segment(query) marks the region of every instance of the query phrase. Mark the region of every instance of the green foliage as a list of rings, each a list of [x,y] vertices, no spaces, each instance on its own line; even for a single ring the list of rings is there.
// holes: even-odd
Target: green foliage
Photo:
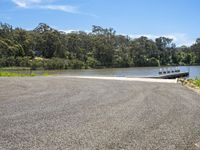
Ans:
[[[86,65],[91,68],[95,68],[98,63],[96,59],[92,57],[87,57]]]
[[[85,63],[79,60],[74,59],[70,61],[69,67],[73,69],[85,69],[86,68]]]
[[[43,65],[44,69],[52,70],[53,69],[68,69],[69,65],[67,60],[58,58],[54,58],[46,60],[43,62],[44,66]]]
[[[194,85],[200,88],[200,79],[195,79],[193,82]]]
[[[159,66],[159,61],[155,58],[153,57],[147,60],[147,64],[150,66]]]
[[[16,66],[16,60],[12,55],[11,57],[7,57],[6,59],[6,57],[0,58],[0,64],[1,66],[0,67],[9,67]]]
[[[8,72],[0,71],[0,77],[20,77],[31,76],[35,76],[37,75],[32,73],[30,74],[25,74],[12,72]]]
[[[49,74],[45,72],[45,73],[42,74],[42,76],[49,76]]]
[[[196,63],[199,64],[200,64],[200,39],[197,39],[195,44],[191,46],[191,50],[193,51],[196,56]]]
[[[10,25],[0,23],[0,67],[11,67],[15,66],[22,67],[30,67],[33,69],[43,68],[41,69],[66,69],[70,68],[75,69],[108,67],[123,67],[146,66],[175,65],[185,65],[200,64],[200,39],[197,39],[196,43],[190,47],[185,47],[185,46],[176,48],[173,40],[165,37],[158,38],[154,41],[146,37],[142,37],[135,39],[131,39],[127,36],[117,35],[115,30],[111,28],[103,28],[99,26],[93,26],[91,33],[86,33],[81,31],[69,33],[67,34],[54,29],[47,25],[48,24],[41,23],[33,30],[29,31],[19,28],[14,28]],[[38,56],[42,59],[37,59]]]
[[[16,57],[23,57],[25,54],[23,48],[20,44],[16,43],[15,43],[12,41],[8,39],[1,39],[0,37],[0,58],[5,57],[13,57],[11,56]]]
[[[150,40],[146,37],[142,37],[137,39],[136,39],[132,41],[131,46],[131,54],[133,59],[133,63],[137,66],[148,66],[152,65],[148,63],[153,63],[153,66],[158,66],[158,65],[157,61],[155,61],[158,56],[158,49],[154,41]]]
[[[30,67],[31,65],[30,57],[17,57],[16,60],[15,66],[24,67]]]
[[[44,64],[43,66],[43,60],[33,59],[35,60],[31,60],[30,63],[30,65],[32,70],[35,70],[39,68],[43,68]]]

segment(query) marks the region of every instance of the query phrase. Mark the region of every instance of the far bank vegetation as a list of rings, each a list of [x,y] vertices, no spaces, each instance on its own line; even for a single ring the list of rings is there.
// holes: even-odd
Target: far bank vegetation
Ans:
[[[93,26],[90,33],[80,31],[69,33],[62,32],[52,28],[46,24],[40,23],[35,29],[28,31],[21,28],[14,28],[8,24],[0,23],[0,67],[28,67],[34,69],[42,68],[43,69],[79,69],[113,67],[132,67],[178,65],[195,65],[200,64],[200,39],[197,39],[195,44],[190,47],[185,46],[177,47],[173,42],[173,40],[165,37],[160,37],[153,40],[143,36],[142,37],[133,39],[127,36],[116,34],[115,30],[111,28],[103,28],[99,26]]]

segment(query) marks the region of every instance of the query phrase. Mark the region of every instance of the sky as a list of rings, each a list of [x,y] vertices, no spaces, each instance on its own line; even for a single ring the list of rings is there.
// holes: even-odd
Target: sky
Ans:
[[[98,25],[106,28],[113,27],[117,32],[117,34],[129,35],[130,37],[135,38],[142,36],[146,36],[152,39],[162,36],[173,38],[175,43],[179,46],[184,45],[189,46],[194,43],[197,38],[200,37],[200,0],[0,0],[0,22],[8,23],[16,27],[20,27],[29,30],[33,29],[40,23],[45,23],[56,29],[68,32],[74,30],[91,31],[93,25]]]

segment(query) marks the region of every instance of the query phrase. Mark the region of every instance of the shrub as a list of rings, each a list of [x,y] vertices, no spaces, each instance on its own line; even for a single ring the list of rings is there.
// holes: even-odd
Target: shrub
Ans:
[[[88,57],[86,63],[86,65],[92,68],[95,68],[97,64],[97,60],[96,59],[92,57]]]
[[[194,81],[194,85],[197,85],[195,86],[200,87],[200,77],[199,79],[195,79]]]
[[[16,59],[13,57],[10,57],[6,58],[6,66],[10,67],[15,66],[16,66]]]
[[[6,67],[6,58],[0,58],[0,67]]]
[[[44,69],[67,69],[68,67],[68,61],[65,59],[57,58],[53,58],[51,59],[45,60],[44,63]]]
[[[16,60],[16,66],[23,67],[30,67],[31,65],[30,58],[28,57],[17,57]]]
[[[159,61],[155,58],[153,57],[147,60],[147,66],[159,66]]]
[[[35,59],[30,61],[30,65],[32,70],[35,70],[39,68],[43,68],[43,61],[41,60],[37,60]]]
[[[72,60],[71,60],[69,65],[71,69],[81,69],[85,68],[85,63],[79,60],[75,59],[74,59]]]

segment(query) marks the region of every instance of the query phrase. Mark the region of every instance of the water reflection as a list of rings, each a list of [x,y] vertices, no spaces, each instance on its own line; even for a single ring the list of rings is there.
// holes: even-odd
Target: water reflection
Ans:
[[[142,77],[158,75],[159,71],[160,71],[160,67],[136,67],[132,68],[118,68],[96,69],[78,70],[69,70],[53,71],[49,71],[49,73],[54,74],[68,75],[73,76],[73,75],[80,76],[107,76],[124,77]],[[189,78],[195,78],[200,77],[200,66],[179,66],[180,71],[183,72],[189,72],[190,74]],[[172,67],[166,67],[169,68],[174,68]]]
[[[136,67],[132,68],[116,68],[98,69],[91,69],[83,70],[85,69],[79,70],[38,70],[32,71],[33,73],[40,74],[49,73],[47,74],[52,74],[76,76],[104,76],[123,77],[145,77],[159,75],[160,67]],[[200,66],[179,66],[180,72],[189,72],[190,74],[189,78],[200,78]],[[11,70],[15,72],[25,73],[29,73],[31,71],[29,70]],[[176,68],[174,67],[164,67],[167,68]]]

